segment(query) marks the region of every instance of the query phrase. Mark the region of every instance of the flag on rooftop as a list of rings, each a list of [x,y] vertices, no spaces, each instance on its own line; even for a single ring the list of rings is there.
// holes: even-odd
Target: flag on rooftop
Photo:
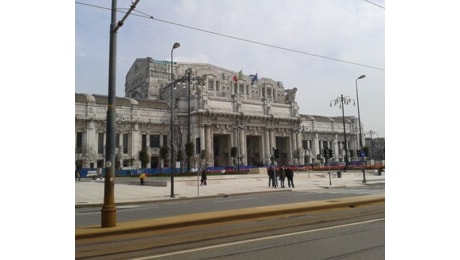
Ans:
[[[255,75],[251,74],[250,76],[251,80],[251,85],[255,84],[253,83],[259,80],[258,79],[257,72]]]
[[[243,79],[243,73],[241,69],[239,72],[238,80]]]

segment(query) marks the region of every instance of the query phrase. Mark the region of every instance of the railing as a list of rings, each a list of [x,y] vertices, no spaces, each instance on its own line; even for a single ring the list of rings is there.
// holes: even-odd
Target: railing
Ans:
[[[120,177],[138,176],[143,173],[148,175],[167,174],[171,174],[171,168],[135,168],[133,169],[126,169],[116,170],[115,176]],[[307,171],[338,170],[344,170],[345,164],[341,162],[332,162],[331,164],[315,165],[285,165],[295,171]],[[207,167],[206,170],[208,174],[225,174],[248,173],[251,168],[261,168],[268,167],[271,165],[255,166],[247,166],[239,165],[239,172],[237,172],[237,166]],[[98,169],[85,168],[80,170],[80,178],[93,177],[94,173]],[[384,164],[379,163],[372,165],[366,165],[365,170],[377,170],[386,168]],[[362,170],[361,162],[352,162],[348,165],[347,170]],[[186,175],[191,173],[195,173],[200,169],[196,168],[192,168],[190,172],[186,169],[181,173],[178,167],[175,172],[176,176]],[[102,175],[104,176],[106,170],[102,168]]]

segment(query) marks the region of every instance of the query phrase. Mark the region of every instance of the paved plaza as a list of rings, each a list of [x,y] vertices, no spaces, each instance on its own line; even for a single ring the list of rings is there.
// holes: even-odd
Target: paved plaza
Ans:
[[[336,171],[331,171],[331,179],[328,172],[300,171],[294,173],[294,182],[295,188],[289,188],[285,179],[285,188],[278,187],[274,188],[268,186],[268,178],[267,174],[223,175],[208,175],[207,185],[200,186],[199,176],[185,177],[174,177],[174,198],[171,198],[170,177],[148,177],[145,182],[145,185],[140,185],[139,179],[134,177],[116,177],[114,191],[115,204],[156,201],[216,196],[226,196],[232,194],[241,194],[259,192],[272,192],[282,190],[293,190],[300,191],[334,189],[335,188],[354,187],[379,183],[385,183],[385,173],[378,175],[376,171],[372,170],[366,171],[366,184],[362,184],[363,176],[361,171],[354,170],[352,171],[342,172],[339,179]],[[104,182],[102,179],[94,180],[87,178],[75,181],[75,203],[76,207],[95,205],[102,205],[104,194]]]

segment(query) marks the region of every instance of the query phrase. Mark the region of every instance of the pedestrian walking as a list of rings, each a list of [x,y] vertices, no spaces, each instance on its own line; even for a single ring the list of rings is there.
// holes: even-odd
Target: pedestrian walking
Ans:
[[[207,177],[206,168],[204,168],[201,173],[201,185],[199,186],[206,185],[207,185]]]
[[[77,170],[75,171],[75,175],[76,181],[78,179],[79,182],[80,180],[80,175],[79,170]]]
[[[294,174],[292,169],[290,168],[292,167],[287,167],[285,171],[286,171],[286,175],[288,182],[288,186],[294,188],[294,184],[293,180]]]
[[[284,166],[283,166],[279,168],[279,174],[280,184],[281,188],[285,188],[284,181],[285,183],[286,174]]]

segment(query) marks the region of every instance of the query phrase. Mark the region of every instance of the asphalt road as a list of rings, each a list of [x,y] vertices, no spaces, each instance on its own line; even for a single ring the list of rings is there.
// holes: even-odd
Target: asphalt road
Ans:
[[[117,207],[117,220],[118,222],[148,219],[180,215],[185,214],[198,213],[243,208],[248,208],[261,206],[276,205],[290,203],[332,199],[336,198],[375,194],[384,194],[385,185],[383,184],[358,187],[329,189],[310,191],[287,191],[247,194],[243,195],[231,195],[224,197],[200,198],[196,199],[167,201],[126,205]],[[101,208],[87,207],[89,208],[76,208],[75,217],[75,226],[78,227],[96,225],[100,224],[101,213],[100,212]]]
[[[372,259],[374,260],[385,259],[385,250],[384,231],[385,223],[383,219],[375,219],[371,220],[300,231],[292,231],[281,234],[272,235],[226,243],[219,244],[211,246],[206,246],[144,257],[141,259],[175,259],[179,260],[188,259],[249,259],[253,260],[280,259],[300,260],[311,259]]]
[[[116,235],[100,238],[81,239],[76,241],[76,259],[134,259],[138,260],[155,259],[281,259],[385,259],[385,206],[383,202],[375,204],[315,211],[307,213],[297,213],[274,217],[267,216],[256,219],[233,221],[222,223],[194,226],[163,230],[156,230]]]

